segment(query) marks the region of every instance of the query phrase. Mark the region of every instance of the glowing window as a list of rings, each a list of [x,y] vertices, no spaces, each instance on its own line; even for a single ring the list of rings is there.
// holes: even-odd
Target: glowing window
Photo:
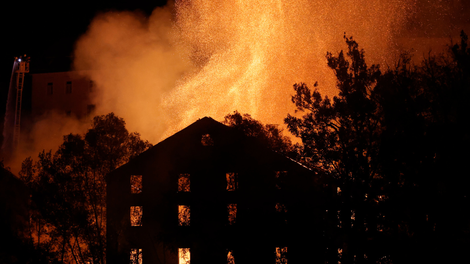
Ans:
[[[137,194],[142,192],[142,175],[132,175],[130,179],[131,193],[133,194]]]
[[[178,251],[179,264],[190,264],[190,248],[179,248]]]
[[[72,83],[71,81],[67,81],[66,84],[66,89],[65,93],[68,94],[72,94]]]
[[[227,205],[228,213],[228,221],[230,225],[232,225],[236,223],[237,208],[237,204],[229,204]]]
[[[190,174],[185,173],[183,174],[179,174],[178,181],[178,192],[190,192]]]
[[[342,256],[342,252],[343,252],[342,248],[338,248],[337,251],[338,260],[338,264],[341,264]]]
[[[190,206],[188,205],[178,205],[178,218],[179,226],[189,226],[190,224]]]
[[[287,171],[276,171],[275,174],[275,185],[276,189],[281,189],[281,188],[285,183],[286,178],[287,174]]]
[[[229,191],[234,191],[238,189],[238,174],[233,172],[229,172],[231,173],[226,173],[227,189]]]
[[[235,260],[233,254],[233,253],[230,249],[227,254],[227,264],[235,264]]]
[[[130,254],[130,264],[142,264],[143,260],[142,259],[142,249],[131,249]]]
[[[276,252],[275,250],[276,256],[276,264],[286,264],[288,263],[287,254],[287,247],[276,247]]]
[[[205,146],[214,146],[214,142],[210,135],[211,134],[204,134],[206,135],[202,135],[201,142],[202,145]]]
[[[131,226],[142,226],[142,220],[143,210],[143,206],[131,206],[130,209],[130,218]]]

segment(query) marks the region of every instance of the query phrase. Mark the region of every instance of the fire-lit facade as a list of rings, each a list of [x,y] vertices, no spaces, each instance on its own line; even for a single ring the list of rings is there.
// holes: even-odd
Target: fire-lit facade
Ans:
[[[46,119],[70,118],[80,120],[84,120],[93,116],[96,108],[94,103],[91,99],[95,96],[96,86],[93,81],[86,76],[86,71],[71,71],[68,67],[48,68],[39,66],[35,67],[33,62],[30,70],[29,63],[29,57],[21,57],[15,59],[6,107],[5,118],[3,133],[4,138],[0,146],[4,155],[14,153],[19,145],[23,145],[23,142],[32,140],[29,136],[34,127],[37,122]]]
[[[49,112],[53,112],[67,116],[73,116],[79,118],[89,117],[93,112],[96,106],[89,102],[94,89],[94,83],[81,72],[75,71],[67,71],[65,72],[37,73],[32,75],[32,90],[31,109],[33,116],[37,118]]]
[[[249,263],[304,263],[324,259],[325,239],[322,232],[325,228],[325,200],[330,189],[323,184],[321,177],[303,166],[259,144],[256,139],[247,137],[210,118],[205,117],[156,145],[108,175],[107,180],[107,263]]]

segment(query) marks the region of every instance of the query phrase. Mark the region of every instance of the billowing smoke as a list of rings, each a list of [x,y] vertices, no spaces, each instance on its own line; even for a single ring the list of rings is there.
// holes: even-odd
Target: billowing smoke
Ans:
[[[162,8],[156,8],[149,17],[133,12],[109,12],[98,15],[91,23],[87,32],[76,42],[74,68],[85,72],[97,87],[93,100],[97,107],[97,114],[105,114],[112,111],[125,119],[129,130],[140,132],[143,138],[156,143],[199,118],[209,116],[222,121],[223,116],[236,110],[243,113],[248,113],[265,123],[282,124],[288,112],[293,113],[293,106],[289,99],[293,93],[292,84],[303,81],[311,86],[318,80],[321,93],[331,96],[336,93],[333,72],[326,66],[326,51],[335,53],[346,47],[342,35],[353,36],[365,51],[368,63],[379,63],[383,66],[392,65],[400,53],[413,47],[420,56],[431,47],[448,43],[450,37],[457,37],[461,29],[468,29],[468,4],[458,0],[435,1],[407,0],[342,0],[334,1],[302,0],[228,1],[181,0]],[[422,44],[429,37],[429,43]]]
[[[343,33],[354,36],[366,51],[371,62],[382,63],[398,52],[394,41],[414,5],[411,0],[382,1],[359,0],[323,1],[300,0],[296,1],[280,0],[258,1],[179,1],[174,5],[156,9],[149,18],[144,18],[138,14],[125,12],[111,12],[100,15],[91,24],[87,33],[77,42],[75,56],[75,68],[80,69],[92,69],[89,77],[97,83],[99,93],[95,100],[99,112],[104,113],[112,111],[125,119],[131,130],[140,131],[143,137],[155,142],[201,117],[208,116],[218,119],[235,110],[250,114],[264,122],[282,124],[282,120],[293,107],[290,99],[293,84],[297,82],[312,84],[318,80],[324,93],[334,95],[334,81],[331,70],[327,69],[325,55],[327,51],[337,52],[344,47]]]

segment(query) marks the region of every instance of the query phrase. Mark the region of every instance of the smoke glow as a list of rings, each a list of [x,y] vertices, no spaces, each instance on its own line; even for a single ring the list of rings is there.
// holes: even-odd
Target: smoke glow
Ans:
[[[326,66],[326,51],[336,52],[344,48],[343,32],[355,37],[366,51],[371,62],[384,62],[397,52],[393,39],[399,32],[414,3],[409,0],[381,1],[356,0],[328,1],[314,1],[304,0],[294,1],[280,0],[258,1],[179,1],[174,5],[156,9],[149,18],[143,18],[135,13],[113,12],[100,15],[91,24],[89,30],[76,44],[75,67],[79,69],[92,69],[89,77],[98,85],[99,96],[94,99],[100,113],[113,111],[125,119],[132,131],[139,131],[143,137],[155,143],[201,117],[210,116],[221,121],[223,116],[236,110],[243,113],[248,113],[263,122],[281,124],[283,119],[293,108],[290,98],[293,92],[292,85],[297,82],[313,83],[319,81],[321,91],[331,96],[335,94],[333,74]]]
[[[331,96],[336,94],[334,73],[326,65],[326,52],[336,53],[346,48],[342,35],[352,36],[365,51],[368,64],[379,63],[383,67],[392,66],[402,51],[414,48],[416,58],[421,59],[429,50],[449,43],[451,36],[457,41],[460,30],[470,31],[469,1],[455,0],[432,1],[418,0],[341,0],[335,1],[303,0],[227,1],[181,0],[161,8],[156,8],[150,16],[135,12],[109,12],[98,15],[91,23],[87,32],[76,42],[73,66],[92,80],[96,86],[91,103],[96,105],[96,115],[114,112],[126,121],[128,130],[139,132],[143,138],[155,144],[200,118],[208,116],[220,121],[227,114],[237,111],[250,114],[261,122],[282,125],[287,113],[293,113],[294,109],[291,99],[293,83],[303,82],[312,87],[317,80],[322,94]],[[34,125],[30,134],[30,142],[12,163],[13,171],[18,171],[22,160],[29,155],[36,156],[39,151],[57,148],[62,141],[62,135],[70,133],[83,133],[89,124],[52,113]]]

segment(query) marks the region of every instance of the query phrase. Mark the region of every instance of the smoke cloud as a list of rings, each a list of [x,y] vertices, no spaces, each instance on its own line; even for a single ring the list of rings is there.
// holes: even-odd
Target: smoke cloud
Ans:
[[[414,48],[419,55],[432,48],[448,43],[451,36],[456,40],[461,29],[469,29],[468,13],[469,4],[458,0],[445,0],[430,4],[426,1],[416,0],[349,0],[327,1],[311,0],[221,1],[185,0],[170,4],[163,8],[156,8],[148,18],[137,12],[109,12],[98,15],[91,23],[87,32],[77,41],[74,56],[74,68],[85,72],[96,85],[95,95],[92,99],[97,108],[97,114],[105,114],[112,111],[124,118],[130,131],[136,131],[154,144],[200,118],[210,116],[217,120],[222,120],[223,116],[236,110],[242,113],[248,113],[265,123],[281,124],[288,113],[293,113],[294,107],[290,100],[294,83],[304,82],[311,86],[318,80],[321,93],[330,96],[336,95],[334,73],[326,66],[326,51],[334,53],[346,48],[342,35],[352,36],[366,52],[367,62],[391,66],[402,51]],[[73,126],[78,130],[84,129],[79,126]]]
[[[278,0],[262,1],[179,1],[174,5],[156,9],[148,19],[138,14],[126,12],[111,12],[99,15],[91,24],[88,31],[76,44],[75,65],[77,70],[92,69],[89,77],[96,82],[99,92],[94,99],[100,113],[114,112],[125,119],[131,130],[139,131],[143,137],[155,143],[201,117],[208,116],[221,120],[223,116],[235,110],[248,113],[264,122],[282,124],[282,119],[294,109],[289,97],[293,94],[292,85],[297,82],[313,83],[318,80],[323,93],[330,95],[335,95],[333,73],[327,68],[325,56],[327,51],[337,52],[345,47],[343,37],[345,32],[355,38],[367,52],[369,62],[382,63],[398,52],[394,39],[399,33],[414,4],[410,0],[379,1],[360,0],[322,1],[301,0],[297,1]]]

